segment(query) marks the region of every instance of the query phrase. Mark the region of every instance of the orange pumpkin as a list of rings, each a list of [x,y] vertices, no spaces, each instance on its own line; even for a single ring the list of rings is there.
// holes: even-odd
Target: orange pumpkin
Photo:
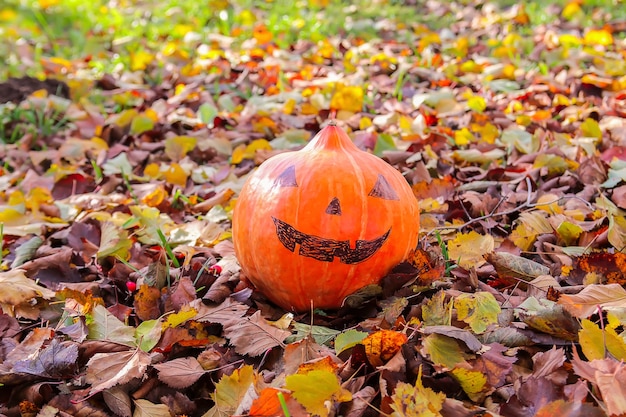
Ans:
[[[381,159],[359,149],[342,129],[332,123],[323,129],[300,151],[279,154],[267,160],[251,175],[242,188],[234,210],[232,230],[235,252],[245,275],[266,297],[287,310],[304,311],[313,308],[339,308],[344,298],[364,286],[377,283],[397,264],[405,259],[417,243],[419,228],[419,210],[418,203],[408,183],[400,173]]]

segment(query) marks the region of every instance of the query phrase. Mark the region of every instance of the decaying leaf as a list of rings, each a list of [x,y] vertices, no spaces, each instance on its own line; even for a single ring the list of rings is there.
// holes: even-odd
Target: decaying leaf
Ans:
[[[55,292],[38,285],[31,279],[26,276],[24,270],[18,269],[14,269],[10,271],[0,272],[0,287],[3,289],[0,292],[0,307],[6,314],[15,314],[16,307],[30,302],[31,300],[44,299],[51,299],[55,296]]]
[[[257,356],[262,354],[274,347],[283,345],[283,341],[292,333],[287,330],[282,330],[268,324],[266,320],[261,317],[260,311],[257,311],[251,316],[229,321],[224,326],[224,335],[229,339],[231,344],[235,346],[235,350],[241,354],[253,356]]]
[[[446,397],[444,393],[438,393],[431,389],[423,386],[422,379],[422,369],[421,366],[415,385],[399,382],[396,387],[391,398],[392,402],[390,406],[394,411],[390,416],[397,417],[411,417],[415,416],[432,417],[437,417],[442,416],[441,411],[443,407],[443,403]]]
[[[198,379],[204,375],[206,371],[200,364],[196,358],[192,357],[185,357],[171,360],[160,364],[153,365],[158,372],[158,377],[161,381],[174,388],[180,389],[185,388],[195,383]]]
[[[572,315],[579,318],[584,318],[598,312],[599,308],[609,311],[620,311],[626,309],[626,291],[621,285],[616,284],[599,285],[596,284],[585,287],[579,294],[564,294],[559,297],[558,304],[562,306]]]
[[[227,417],[231,417],[250,388],[254,389],[258,380],[258,376],[254,371],[252,366],[246,365],[236,370],[230,375],[226,375],[222,377],[215,387],[215,392],[210,395],[215,404],[212,408],[203,415],[203,417],[216,417],[220,416]]]
[[[462,294],[455,298],[454,302],[454,306],[457,312],[458,319],[468,323],[473,331],[478,334],[485,332],[490,325],[497,323],[498,317],[501,311],[500,306],[492,294],[487,292],[482,291],[472,294]]]
[[[151,361],[149,355],[141,350],[138,349],[124,352],[104,353],[98,353],[93,356],[87,364],[86,382],[91,385],[90,393],[96,393],[119,384],[123,384],[130,381],[135,378],[142,378],[147,368]]]

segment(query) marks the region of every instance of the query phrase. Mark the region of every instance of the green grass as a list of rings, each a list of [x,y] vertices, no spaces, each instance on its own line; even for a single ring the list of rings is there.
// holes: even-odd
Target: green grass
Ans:
[[[323,0],[299,0],[292,2],[284,0],[209,0],[205,2],[170,0],[123,0],[113,9],[106,0],[5,0],[0,7],[0,58],[5,64],[0,70],[0,79],[26,74],[42,78],[45,74],[41,58],[60,58],[70,60],[83,60],[88,74],[95,78],[103,74],[133,68],[133,59],[142,54],[153,55],[163,51],[168,45],[192,61],[197,55],[197,47],[202,43],[210,43],[209,36],[217,34],[234,38],[234,50],[252,37],[255,25],[260,22],[265,23],[279,49],[287,49],[299,40],[317,42],[332,36],[370,40],[381,35],[375,24],[387,20],[389,33],[397,41],[413,42],[415,37],[411,29],[423,23],[435,30],[446,28],[456,19],[453,12],[442,15],[426,13],[426,0],[419,0],[411,6],[400,0],[373,1],[367,0],[344,1],[330,0],[322,7]],[[607,20],[626,18],[626,0],[584,0],[582,7],[583,13],[577,17],[583,27],[600,26]],[[491,2],[501,9],[523,3],[532,25],[551,23],[557,17],[548,10],[547,4],[567,4],[567,0],[532,1],[508,0],[495,0]],[[463,7],[485,7],[486,3],[470,0],[446,1],[441,2],[453,11]],[[159,71],[150,71],[148,83],[159,83]],[[158,59],[150,59],[150,63],[164,61],[158,54]],[[399,26],[409,30],[393,30]],[[533,32],[529,28],[519,30]]]

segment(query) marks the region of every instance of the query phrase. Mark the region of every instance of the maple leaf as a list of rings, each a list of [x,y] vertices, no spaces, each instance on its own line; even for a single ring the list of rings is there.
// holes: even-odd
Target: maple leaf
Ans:
[[[88,361],[85,381],[92,386],[90,390],[90,394],[96,393],[119,384],[123,384],[130,381],[135,378],[142,378],[147,368],[151,361],[149,354],[139,349],[130,351],[107,353],[97,353]]]
[[[403,382],[398,382],[391,398],[392,402],[389,406],[395,411],[390,415],[393,417],[413,417],[417,416],[424,417],[438,417],[442,416],[443,403],[446,397],[444,393],[437,393],[432,389],[424,387],[422,381],[422,369],[421,365],[415,385],[408,384]]]
[[[258,380],[258,375],[254,372],[253,367],[249,365],[245,365],[240,368],[235,370],[231,375],[226,375],[222,377],[215,387],[215,392],[210,395],[215,404],[210,410],[205,413],[202,417],[229,417],[234,415],[240,403],[250,388],[254,389]]]

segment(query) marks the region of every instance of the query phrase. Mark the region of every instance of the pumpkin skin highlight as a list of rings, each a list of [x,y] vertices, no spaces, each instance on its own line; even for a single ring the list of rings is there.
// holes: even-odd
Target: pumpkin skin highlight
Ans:
[[[276,304],[288,310],[299,312],[314,308],[335,309],[340,307],[344,298],[367,285],[376,284],[396,265],[405,259],[417,244],[419,229],[419,205],[408,183],[398,171],[381,159],[357,148],[341,128],[332,123],[322,129],[302,150],[278,154],[267,160],[252,173],[242,188],[234,210],[232,228],[235,251],[243,272],[259,291]]]

